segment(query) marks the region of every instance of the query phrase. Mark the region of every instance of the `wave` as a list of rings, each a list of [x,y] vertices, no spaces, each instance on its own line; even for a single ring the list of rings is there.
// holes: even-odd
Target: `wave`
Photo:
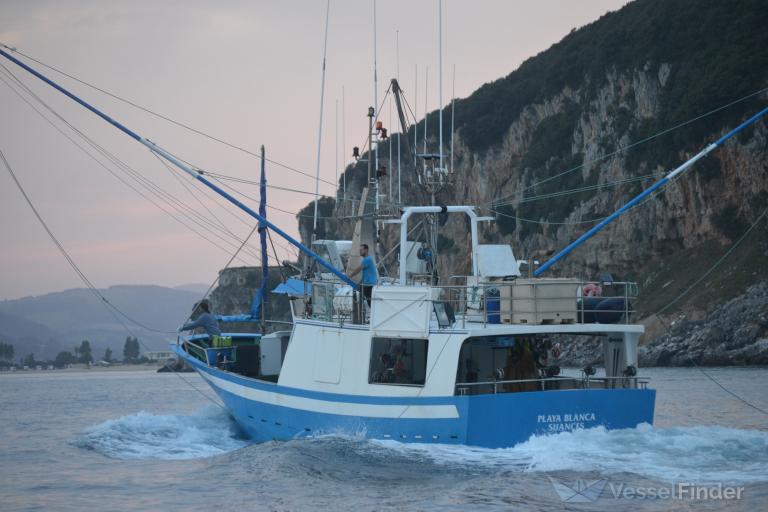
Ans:
[[[82,448],[92,450],[105,456],[118,459],[157,459],[180,460],[214,456],[239,449],[249,444],[229,415],[216,406],[209,406],[192,415],[159,415],[142,411],[134,414],[107,421],[89,428],[74,440],[73,444]]]
[[[406,456],[429,459],[436,464],[490,469],[496,471],[507,471],[527,473],[565,471],[592,471],[607,475],[625,472],[670,482],[681,481],[696,483],[719,482],[737,483],[768,482],[768,432],[709,426],[658,428],[645,424],[633,429],[607,430],[602,427],[534,437],[512,448],[492,449],[450,445],[404,444],[393,441],[373,441],[379,446]]]

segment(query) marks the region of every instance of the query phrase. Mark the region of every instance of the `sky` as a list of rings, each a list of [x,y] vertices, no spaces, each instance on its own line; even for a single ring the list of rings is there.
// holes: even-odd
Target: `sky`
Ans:
[[[0,0],[0,42],[77,78],[152,111],[255,153],[264,145],[268,159],[313,176],[316,172],[326,3],[320,0],[216,1]],[[0,56],[0,61],[16,78],[0,67],[0,148],[43,219],[90,281],[99,288],[119,284],[155,284],[165,286],[212,282],[254,226],[254,221],[202,189],[185,175],[167,168],[148,150]],[[380,102],[391,78],[398,77],[405,95],[420,115],[438,108],[438,1],[389,0],[376,2],[376,55],[378,87],[374,88],[374,0],[330,0],[323,121],[320,149],[320,194],[335,195],[333,184],[350,158],[352,146],[363,146],[367,129],[366,109],[374,103],[374,90]],[[625,4],[627,0],[542,0],[535,2],[504,0],[443,0],[443,103],[469,95],[481,85],[507,75],[528,58],[548,48],[570,32]],[[0,167],[0,299],[10,299],[83,286],[34,216],[4,166]],[[32,62],[25,61],[145,137],[199,168],[247,180],[258,181],[258,159],[176,126]],[[313,199],[314,179],[269,162],[266,169],[268,184],[300,191],[268,190],[269,204],[294,213]],[[103,156],[19,87],[16,77],[67,123],[118,160]],[[297,235],[295,215],[271,209],[267,216],[289,233]],[[256,236],[231,264],[258,265]],[[258,197],[257,185],[227,182],[243,195]],[[277,242],[281,259],[292,254],[285,242]],[[391,127],[388,103],[383,106],[380,119]],[[51,120],[47,120],[23,101],[22,97]]]

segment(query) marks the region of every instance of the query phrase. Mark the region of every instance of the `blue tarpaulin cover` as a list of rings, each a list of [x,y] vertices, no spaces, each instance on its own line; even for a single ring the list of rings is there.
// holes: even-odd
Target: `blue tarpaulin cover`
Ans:
[[[247,322],[256,321],[256,322],[260,321],[260,317],[254,317],[251,315],[243,314],[238,315],[216,315],[216,319],[220,322]]]
[[[275,288],[271,293],[286,294],[296,296],[300,296],[305,294],[305,282],[302,280],[294,278],[289,278],[286,283],[282,283]],[[311,293],[311,283],[306,283],[306,293]]]

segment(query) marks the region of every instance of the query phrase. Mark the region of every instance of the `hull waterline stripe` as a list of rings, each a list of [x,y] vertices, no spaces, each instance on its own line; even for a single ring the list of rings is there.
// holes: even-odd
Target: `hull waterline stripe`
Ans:
[[[285,407],[309,412],[347,416],[402,419],[455,419],[459,417],[457,408],[453,405],[383,405],[328,401],[289,395],[255,389],[216,377],[206,372],[198,372],[212,386],[244,399],[262,403],[272,406]]]

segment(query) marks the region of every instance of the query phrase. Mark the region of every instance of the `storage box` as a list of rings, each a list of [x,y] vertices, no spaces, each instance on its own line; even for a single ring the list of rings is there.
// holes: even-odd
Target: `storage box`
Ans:
[[[580,285],[580,281],[568,278],[530,278],[517,280],[507,283],[498,283],[500,292],[500,315],[502,323],[552,324],[573,323],[577,322],[577,296]]]

